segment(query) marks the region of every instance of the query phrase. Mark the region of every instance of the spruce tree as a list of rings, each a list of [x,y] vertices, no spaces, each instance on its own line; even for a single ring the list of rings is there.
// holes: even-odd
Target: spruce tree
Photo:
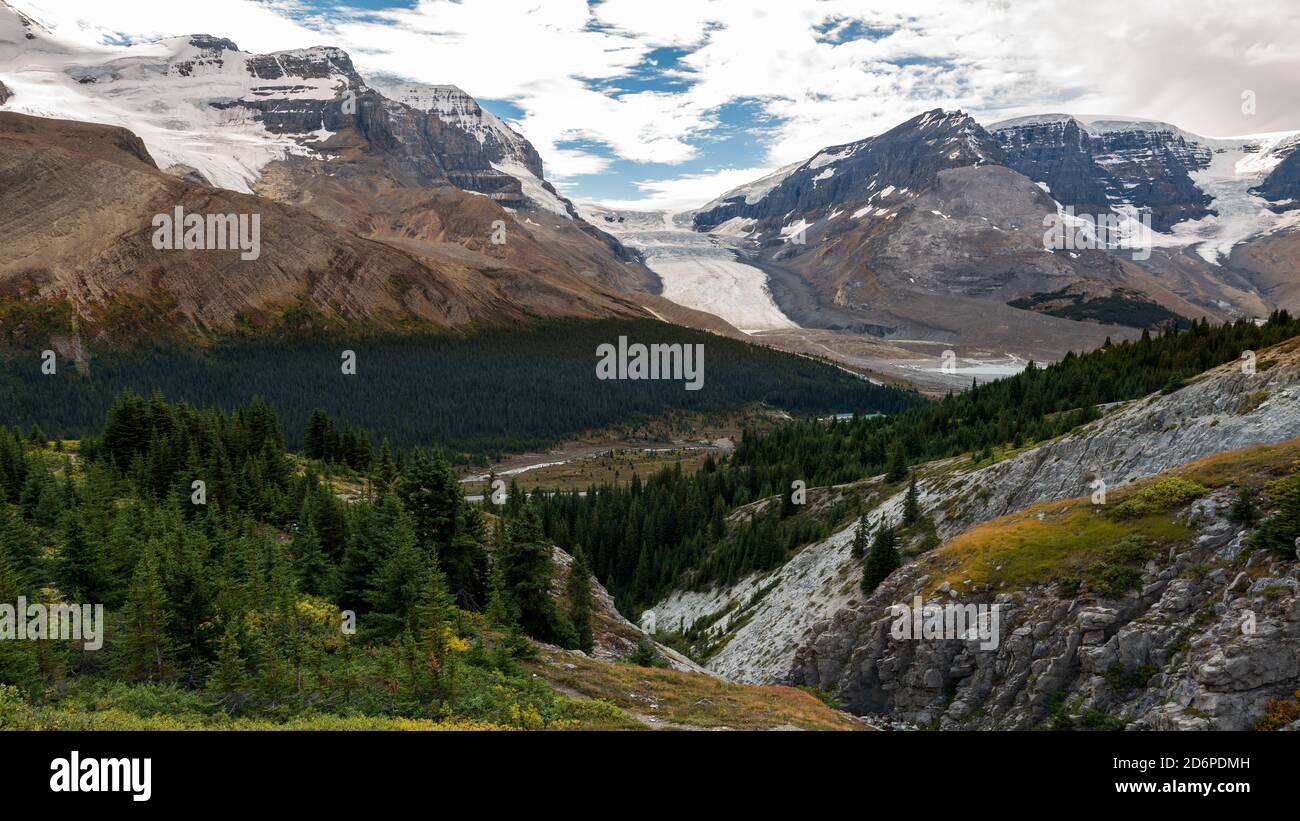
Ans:
[[[426,673],[422,685],[433,698],[448,699],[454,693],[456,676],[456,646],[461,642],[455,632],[455,605],[437,561],[429,562],[425,585],[416,607],[412,631],[416,639],[418,650],[422,654]]]
[[[908,476],[908,464],[906,452],[901,443],[896,441],[889,451],[885,481],[889,483],[894,483],[902,480]]]
[[[910,479],[907,491],[904,500],[902,517],[904,526],[910,527],[918,522],[920,518],[920,511],[919,500],[915,474]]]
[[[866,516],[860,516],[854,534],[852,543],[851,552],[852,557],[856,559],[862,559],[866,554],[869,538]]]
[[[70,512],[64,515],[63,530],[63,542],[56,569],[56,576],[61,593],[65,600],[92,603],[103,603],[108,584],[105,557],[101,546],[93,545],[87,535],[78,513]]]
[[[1269,549],[1282,558],[1294,558],[1296,554],[1296,539],[1300,537],[1300,476],[1293,476],[1286,480],[1278,499],[1278,509],[1274,514],[1263,520],[1251,538],[1251,547]]]
[[[1227,518],[1232,522],[1249,526],[1254,524],[1258,517],[1258,511],[1252,490],[1243,486],[1234,500],[1229,510]]]
[[[333,595],[336,585],[336,568],[327,558],[321,546],[320,540],[311,521],[307,521],[300,528],[293,541],[292,547],[294,568],[298,587],[302,592],[314,595],[328,597]]]
[[[311,414],[305,435],[304,454],[307,458],[317,460],[325,460],[329,457],[328,448],[328,441],[331,425],[328,418],[323,410],[316,408]]]
[[[166,598],[154,544],[146,544],[134,571],[125,606],[122,651],[119,662],[126,676],[135,681],[160,681],[167,673],[170,654],[170,646],[167,634],[168,612]]]
[[[35,642],[0,639],[0,683],[35,689],[39,686],[39,667]],[[30,591],[15,567],[6,544],[0,539],[0,602],[16,607],[19,595],[25,595]]]
[[[888,526],[882,522],[874,537],[868,554],[863,566],[863,573],[861,588],[865,594],[870,594],[896,569],[901,565],[901,559],[896,546],[896,535],[892,526]]]
[[[563,644],[566,637],[550,592],[550,587],[553,568],[552,546],[544,540],[536,510],[530,505],[525,507],[519,516],[508,524],[505,542],[497,551],[495,558],[500,568],[501,595],[508,601],[521,629],[527,634],[539,640]]]
[[[391,490],[397,478],[397,467],[394,461],[391,444],[385,437],[382,441],[378,462],[374,470],[372,480],[381,492],[387,492]]]
[[[248,685],[247,665],[233,624],[227,626],[218,648],[217,658],[207,682],[208,689],[219,695],[223,706],[231,713],[236,712],[244,694],[244,690]]]
[[[26,591],[42,574],[42,566],[41,547],[38,541],[27,532],[27,527],[14,512],[13,508],[0,503],[0,550],[8,555],[19,584]]]
[[[568,600],[568,615],[576,633],[579,649],[589,654],[595,645],[592,629],[592,615],[593,605],[590,572],[585,552],[581,546],[575,546],[566,583],[566,592]]]
[[[459,605],[468,609],[480,609],[486,597],[487,557],[477,533],[472,532],[474,525],[461,485],[450,465],[440,453],[428,454],[417,450],[401,482],[401,498],[412,518],[417,543],[428,558],[436,554]]]
[[[386,636],[396,636],[411,628],[415,620],[415,611],[428,581],[427,568],[429,562],[416,546],[409,518],[404,513],[398,519],[394,533],[395,544],[391,554],[377,572],[367,596],[368,602],[374,610],[367,619],[378,634]]]

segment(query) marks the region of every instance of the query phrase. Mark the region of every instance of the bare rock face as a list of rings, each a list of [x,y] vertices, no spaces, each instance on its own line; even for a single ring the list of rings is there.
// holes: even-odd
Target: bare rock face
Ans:
[[[213,187],[208,179],[199,170],[187,165],[178,163],[163,169],[165,173],[192,184],[208,187]]]
[[[1181,220],[1198,219],[1209,214],[1212,199],[1196,185],[1190,175],[1209,166],[1212,149],[1169,125],[1099,121],[1090,125],[1062,114],[1008,121],[989,129],[1003,150],[1009,166],[1033,180],[1045,182],[1058,202],[1075,207],[1079,213],[1098,214],[1111,212],[1118,203],[1151,211],[1153,229],[1165,232]]]
[[[1273,203],[1269,206],[1276,211],[1288,211],[1300,206],[1300,151],[1293,147],[1288,155],[1272,171],[1260,186],[1251,191]]]
[[[8,101],[13,95],[11,91],[0,81],[0,105],[2,105]]]
[[[971,653],[943,667],[936,657],[923,663],[911,659],[915,643],[888,642],[887,605],[910,599],[928,573],[920,563],[900,568],[868,601],[859,591],[860,563],[849,554],[856,524],[801,550],[783,567],[713,591],[677,591],[652,607],[660,625],[686,628],[703,617],[717,618],[713,629],[730,638],[705,666],[726,678],[753,683],[806,683],[845,696],[842,702],[864,712],[885,710],[920,725],[934,720],[954,681],[1002,679],[1005,666],[990,653]],[[933,464],[933,477],[920,481],[921,502],[935,521],[940,538],[947,540],[976,525],[1039,503],[1090,495],[1099,477],[1112,489],[1159,474],[1208,455],[1300,438],[1300,351],[1295,340],[1256,354],[1259,366],[1249,375],[1236,363],[1214,369],[1171,395],[1155,395],[1110,409],[1103,418],[1070,435],[975,471],[949,461]],[[1060,648],[1100,647],[1164,595],[1199,600],[1177,579],[1184,569],[1216,561],[1228,567],[1239,549],[1238,531],[1204,510],[1198,547],[1145,573],[1142,588],[1162,582],[1135,602],[1106,603],[1082,616],[1054,591],[1025,592],[1034,601],[1027,612],[1022,598],[1004,622],[1002,653],[1022,653],[1029,662],[1027,679],[1014,684],[1015,692],[1039,692],[1043,701],[996,726],[1039,721],[1052,695],[1071,681],[1076,657],[1067,653],[1052,663],[1025,642],[1060,641]],[[898,491],[867,513],[869,528],[882,516],[894,522],[900,514],[904,494]],[[925,651],[957,658],[965,644],[953,641]],[[1204,581],[1208,597],[1232,582],[1231,575]],[[1251,567],[1251,571],[1291,578],[1284,566]],[[890,670],[915,672],[906,682],[888,677]],[[1189,606],[1179,611],[1187,622],[1200,609]],[[1251,709],[1266,692],[1262,689],[1249,697]],[[938,690],[921,685],[940,674]],[[997,591],[987,591],[981,601],[994,602]],[[1160,636],[1151,636],[1150,647],[1160,648]],[[1172,561],[1179,568],[1161,577]],[[968,673],[949,675],[954,666]]]
[[[825,208],[866,199],[873,192],[889,188],[918,190],[931,184],[942,169],[1003,160],[995,140],[967,114],[936,109],[913,118],[880,135],[845,145],[828,147],[787,176],[756,203],[740,195],[694,215],[695,227],[707,231],[734,217],[756,220],[760,225],[777,227],[795,217]]]
[[[1232,493],[1224,491],[1199,500],[1180,515],[1197,527],[1191,548],[1149,563],[1136,592],[1119,599],[1087,602],[1063,596],[1055,585],[1039,585],[1009,593],[977,590],[962,600],[999,605],[1001,643],[990,651],[978,638],[899,641],[891,636],[892,618],[881,608],[922,595],[929,604],[949,597],[927,592],[926,564],[919,562],[896,573],[862,606],[845,609],[815,627],[813,640],[798,653],[792,681],[831,690],[850,711],[941,729],[1030,729],[1049,723],[1139,729],[1251,729],[1271,699],[1291,696],[1300,682],[1300,566],[1264,552],[1245,553],[1242,528],[1221,518]]]
[[[485,255],[430,246],[408,249],[367,237],[298,207],[266,198],[197,185],[158,170],[140,140],[124,129],[0,113],[0,230],[9,240],[0,250],[0,298],[54,306],[92,341],[126,346],[142,339],[182,339],[209,330],[274,326],[288,311],[329,327],[360,325],[383,329],[411,322],[437,327],[528,316],[601,316],[641,314],[640,310],[604,285],[569,270],[531,271]],[[240,249],[181,251],[155,248],[153,218],[180,208],[184,214],[257,215],[261,246],[256,259],[243,259]],[[474,226],[502,219],[524,234],[508,213],[487,199],[445,185],[448,212],[461,212],[466,201],[481,209]],[[4,343],[23,344],[26,328],[4,327]],[[49,330],[68,333],[72,325]]]
[[[594,645],[591,657],[605,661],[620,661],[629,658],[643,641],[650,641],[639,628],[622,616],[615,606],[612,595],[593,576],[591,583],[593,598],[593,631]],[[565,586],[574,557],[555,546],[552,555],[554,566],[550,593],[558,601],[564,597]],[[709,673],[705,669],[672,648],[652,642],[656,650],[672,669],[688,672]]]

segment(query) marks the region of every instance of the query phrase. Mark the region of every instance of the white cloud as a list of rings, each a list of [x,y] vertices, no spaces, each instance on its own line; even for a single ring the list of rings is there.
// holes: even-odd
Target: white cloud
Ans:
[[[686,175],[664,179],[636,181],[633,186],[644,195],[634,199],[600,199],[600,205],[615,210],[632,210],[680,212],[694,209],[716,198],[726,191],[772,173],[776,169],[763,167],[748,168],[731,168]]]
[[[165,0],[133,0],[129,2],[107,3],[102,0],[13,0],[9,4],[46,26],[62,39],[88,46],[125,37],[144,40],[203,33],[232,39],[244,50],[262,52],[323,45],[320,33],[295,22],[286,14],[301,7],[295,1],[252,2],[248,0],[204,0],[200,3],[169,2]]]
[[[518,124],[542,154],[550,176],[563,181],[609,170],[605,155],[565,144],[578,140],[601,145],[623,161],[677,164],[697,158],[696,141],[714,132],[718,107],[737,100],[756,100],[775,121],[768,132],[767,154],[751,161],[775,166],[809,156],[822,147],[875,134],[936,105],[967,110],[985,122],[1019,114],[1057,111],[1127,115],[1173,122],[1193,132],[1222,135],[1299,128],[1300,20],[1290,0],[1184,0],[1176,6],[1100,0],[1083,6],[1066,0],[795,0],[758,4],[750,0],[608,0],[592,6],[582,0],[421,0],[412,9],[316,14],[293,0],[208,0],[193,4],[154,0],[107,4],[99,0],[18,0],[17,5],[64,28],[86,25],[98,35],[165,36],[201,32],[230,37],[246,49],[263,51],[325,43],[346,47],[362,70],[382,71],[428,82],[455,83],[477,97],[509,100],[525,112]],[[666,45],[687,50],[677,71],[692,81],[683,91],[645,90],[619,95],[592,89],[591,80],[623,82],[652,50]],[[667,202],[708,182],[693,173],[678,180],[643,181],[648,202]],[[1255,92],[1256,115],[1243,114],[1240,101],[1245,90]],[[841,41],[867,27],[874,36]],[[720,171],[714,193],[731,184]]]

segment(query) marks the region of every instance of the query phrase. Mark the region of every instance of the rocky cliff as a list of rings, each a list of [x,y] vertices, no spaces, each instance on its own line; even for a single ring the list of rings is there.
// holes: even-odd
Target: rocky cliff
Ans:
[[[921,500],[944,544],[898,570],[869,598],[858,589],[862,565],[849,554],[855,525],[803,549],[778,571],[752,576],[725,590],[676,592],[653,607],[660,625],[688,627],[699,619],[717,619],[710,629],[720,647],[706,668],[739,681],[803,683],[837,694],[856,711],[882,713],[914,723],[971,721],[976,726],[1028,726],[1049,719],[1058,707],[1077,716],[1092,708],[1147,727],[1206,715],[1215,727],[1237,726],[1296,680],[1285,664],[1269,666],[1254,656],[1286,651],[1295,634],[1294,563],[1241,551],[1241,528],[1224,521],[1225,500],[1234,481],[1258,486],[1290,468],[1294,444],[1256,458],[1250,448],[1300,437],[1300,343],[1294,340],[1258,354],[1254,373],[1236,363],[1214,369],[1180,390],[1109,408],[1103,418],[1067,436],[979,469],[953,459],[919,468]],[[1068,545],[1092,514],[1089,497],[1103,480],[1116,505],[1156,476],[1186,466],[1206,492],[1137,536],[1161,547],[1142,566],[1133,593],[1110,600],[1062,598],[1059,578],[1004,577],[1018,543],[998,517],[1011,516],[1018,522],[1062,521],[1059,544]],[[928,599],[991,603],[1010,595],[1004,642],[995,654],[973,655],[965,643],[881,642],[889,637],[888,607],[919,592]],[[1272,651],[1260,643],[1267,630],[1227,645],[1215,639],[1239,610],[1205,611],[1227,585],[1242,595],[1241,571],[1264,581],[1255,592],[1256,618],[1285,632]],[[1189,712],[1169,718],[1136,705],[1143,695],[1128,685],[1150,666],[1158,667]],[[867,523],[899,519],[902,491],[883,492]],[[1135,704],[1127,713],[1096,686],[1095,675],[1109,675]],[[1224,690],[1196,689],[1197,681],[1222,681],[1220,653],[1241,676]],[[1128,634],[1141,631],[1144,613],[1165,630],[1134,640],[1149,650],[1133,651]],[[1126,525],[1117,525],[1088,550],[1124,540]],[[981,563],[991,545],[1002,545],[1003,567]],[[1108,647],[1107,651],[1085,667],[1079,649]],[[1185,638],[1194,652],[1176,658],[1173,648]],[[1069,574],[1068,553],[1049,568]],[[879,476],[863,483],[879,491]],[[1188,634],[1167,642],[1174,628]],[[1213,455],[1236,451],[1232,460]]]
[[[1225,482],[1258,483],[1300,456],[1300,443],[1253,450],[1239,459],[1215,457],[1187,466],[1178,476],[1219,478],[1225,485],[1172,512],[1164,541],[1132,534],[1143,530],[1136,524],[1107,550],[1105,574],[1122,568],[1133,576],[1122,589],[1079,590],[1073,561],[1062,559],[1055,578],[1042,572],[1025,584],[1011,577],[1018,558],[1009,550],[998,552],[991,569],[970,561],[969,551],[1003,542],[1023,524],[1053,532],[1054,545],[1084,546],[1076,521],[1106,517],[1086,499],[1070,505],[1037,505],[973,531],[891,576],[868,600],[815,625],[809,643],[797,653],[792,680],[833,691],[849,710],[914,725],[950,729],[1250,729],[1266,716],[1271,703],[1289,700],[1300,684],[1300,567],[1294,557],[1247,549],[1247,530],[1226,518],[1235,493]],[[965,634],[896,639],[891,603],[997,605],[997,646],[990,648],[973,629]],[[1131,566],[1116,565],[1118,549],[1132,550]],[[1031,538],[1015,549],[1026,552],[1044,546]],[[957,580],[968,572],[980,579]]]
[[[1099,214],[1126,207],[1146,210],[1151,216],[1153,229],[1167,232],[1178,222],[1209,215],[1212,198],[1198,187],[1190,175],[1209,166],[1213,148],[1168,124],[1123,120],[1093,119],[1082,120],[1064,115],[1046,115],[996,123],[989,129],[1006,156],[1006,164],[1035,181],[1045,182],[1057,202],[1074,207],[1078,213]]]

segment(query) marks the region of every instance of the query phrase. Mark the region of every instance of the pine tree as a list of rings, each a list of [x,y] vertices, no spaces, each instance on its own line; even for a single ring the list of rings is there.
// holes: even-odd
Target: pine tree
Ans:
[[[128,593],[125,609],[124,637],[120,662],[124,673],[129,679],[137,681],[157,681],[165,676],[168,668],[170,652],[167,630],[168,615],[167,602],[154,546],[150,543],[146,545],[136,566]]]
[[[505,542],[497,551],[495,558],[499,564],[501,592],[523,632],[539,640],[563,644],[565,637],[554,602],[550,595],[550,586],[553,566],[551,545],[544,540],[536,510],[531,505],[524,508],[521,514],[508,524]]]
[[[908,467],[907,454],[901,443],[896,441],[889,452],[885,481],[891,483],[900,481],[908,476]]]
[[[852,557],[856,559],[862,559],[866,554],[868,545],[869,535],[866,518],[865,516],[860,516],[853,538],[851,550]]]
[[[904,501],[902,517],[904,526],[909,527],[917,523],[920,518],[920,510],[916,479],[914,474],[910,479]]]
[[[73,601],[103,603],[107,586],[105,559],[102,549],[92,545],[81,522],[79,514],[71,512],[64,516],[63,542],[56,569],[60,591],[66,600]]]
[[[1229,509],[1227,518],[1232,522],[1249,526],[1254,524],[1258,517],[1258,509],[1251,489],[1243,486]]]
[[[6,553],[11,563],[20,587],[25,590],[35,583],[40,575],[43,564],[41,556],[41,546],[38,541],[26,532],[26,526],[14,513],[12,508],[0,503],[0,552]],[[8,599],[0,599],[0,601],[11,601]]]
[[[436,555],[459,604],[467,609],[482,608],[486,595],[487,557],[474,533],[467,532],[473,527],[463,490],[451,466],[440,453],[428,454],[417,450],[402,480],[400,491],[403,503],[411,515],[418,544],[426,556]]]
[[[26,688],[36,688],[39,684],[39,666],[34,642],[14,640],[0,637],[0,684],[8,684]],[[19,595],[25,595],[29,590],[14,565],[6,543],[0,539],[0,602],[16,607]]]
[[[329,435],[332,425],[324,411],[318,408],[312,411],[305,436],[304,454],[307,458],[317,460],[325,460],[329,458],[328,445]]]
[[[369,616],[369,621],[379,635],[396,636],[411,628],[415,619],[415,611],[428,580],[426,567],[428,563],[416,546],[409,518],[404,514],[399,517],[394,535],[395,543],[391,554],[377,572],[367,598],[374,610]]]
[[[1300,476],[1293,476],[1286,480],[1278,499],[1278,509],[1274,514],[1263,520],[1251,538],[1251,547],[1269,549],[1282,558],[1295,558],[1297,549],[1296,541],[1300,536]]]
[[[391,490],[397,478],[397,468],[393,458],[392,448],[388,439],[383,438],[378,463],[374,471],[373,480],[380,492],[387,492]]]
[[[893,528],[882,523],[876,533],[863,566],[863,574],[861,586],[863,592],[869,595],[896,569],[902,564],[896,545],[896,534]]]
[[[433,698],[448,699],[454,693],[456,674],[456,645],[460,642],[455,633],[455,606],[442,572],[435,561],[430,563],[426,576],[427,580],[416,607],[413,629],[419,652],[423,655],[425,670],[423,686]]]
[[[174,663],[185,671],[186,680],[193,685],[201,684],[203,670],[210,658],[214,641],[216,594],[208,565],[211,547],[206,537],[194,528],[188,527],[179,516],[172,520],[173,536],[170,540],[170,553],[165,558],[164,588],[169,614],[167,626]]]
[[[566,583],[566,591],[568,602],[568,615],[576,633],[579,649],[589,654],[595,645],[592,629],[592,611],[593,607],[590,572],[585,552],[581,546],[575,546]]]
[[[229,712],[233,713],[237,711],[249,681],[246,662],[233,624],[228,625],[218,648],[217,658],[207,682],[208,689],[220,695],[222,703]]]
[[[336,568],[327,558],[323,551],[313,523],[307,520],[300,528],[293,541],[292,547],[294,568],[298,586],[301,591],[309,594],[329,597],[335,592]]]

